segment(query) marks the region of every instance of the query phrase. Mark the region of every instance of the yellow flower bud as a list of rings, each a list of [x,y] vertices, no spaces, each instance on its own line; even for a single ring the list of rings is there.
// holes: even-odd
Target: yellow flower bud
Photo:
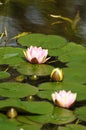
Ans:
[[[10,108],[7,113],[7,116],[10,118],[15,118],[18,114],[15,108]]]
[[[53,81],[62,81],[64,76],[63,71],[63,70],[59,68],[54,68],[56,69],[53,69],[50,76]]]

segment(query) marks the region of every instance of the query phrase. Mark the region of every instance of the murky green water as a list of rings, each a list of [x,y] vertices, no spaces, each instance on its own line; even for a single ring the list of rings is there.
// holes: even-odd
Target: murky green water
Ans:
[[[65,0],[65,2],[64,2],[60,0],[38,0],[1,0],[0,7],[0,34],[5,26],[7,29],[8,34],[10,38],[19,33],[28,31],[29,32],[36,33],[53,34],[60,35],[66,37],[68,41],[73,41],[83,45],[86,46],[86,0]],[[80,21],[78,22],[76,27],[75,30],[72,30],[71,27],[70,23],[69,23],[66,21],[60,19],[54,18],[50,16],[51,14],[56,15],[61,15],[61,16],[69,18],[73,20],[75,17],[77,13],[77,11],[79,11],[80,19]],[[15,41],[10,41],[11,44],[15,44]],[[57,22],[57,24],[52,24],[55,22]]]

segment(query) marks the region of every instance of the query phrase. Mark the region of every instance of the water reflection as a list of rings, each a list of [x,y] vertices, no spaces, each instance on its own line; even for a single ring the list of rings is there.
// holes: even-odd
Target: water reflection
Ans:
[[[44,25],[45,24],[45,20],[43,19],[42,15],[38,9],[33,6],[29,6],[27,9],[26,14],[26,18],[28,18],[31,22],[31,23],[35,24]]]
[[[60,35],[65,37],[70,41],[74,41],[86,46],[86,37],[85,39],[86,33],[86,9],[85,4],[86,6],[86,0],[75,0],[77,1],[69,0],[70,1],[66,0],[64,2],[60,0],[41,0],[43,1],[37,0],[24,0],[26,1],[20,0],[10,0],[5,3],[5,1],[7,0],[4,0],[4,3],[0,5],[0,34],[2,31],[5,25],[9,34],[9,37],[12,37],[17,34],[23,32],[27,31],[29,32],[36,33],[53,34]],[[78,12],[79,10],[81,19],[78,24],[75,32],[71,29],[69,24],[64,22],[56,24],[57,25],[51,25],[53,21],[54,22],[58,20],[53,18],[52,17],[51,19],[50,14],[59,15],[61,15],[65,17],[68,17],[72,19],[75,17],[77,10]],[[3,0],[1,1],[2,2]]]

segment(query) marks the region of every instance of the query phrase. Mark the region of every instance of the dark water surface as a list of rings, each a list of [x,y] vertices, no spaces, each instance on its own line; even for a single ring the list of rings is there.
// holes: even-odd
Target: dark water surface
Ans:
[[[6,27],[8,34],[10,38],[22,32],[42,33],[47,34],[52,34],[64,36],[69,41],[73,41],[83,45],[84,46],[86,46],[86,0],[64,0],[66,1],[60,0],[0,0],[0,33],[2,33],[4,27]],[[79,11],[80,19],[80,21],[78,22],[75,30],[71,29],[71,26],[69,22],[60,19],[54,18],[50,16],[51,14],[56,15],[60,15],[67,18],[74,19],[77,13],[77,11]],[[11,44],[15,44],[15,42],[11,41]],[[57,24],[52,24],[55,22],[57,22]]]

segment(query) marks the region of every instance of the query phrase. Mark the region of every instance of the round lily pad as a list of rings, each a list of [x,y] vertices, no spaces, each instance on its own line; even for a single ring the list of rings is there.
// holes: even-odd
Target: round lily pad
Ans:
[[[22,65],[18,67],[17,70],[19,73],[26,75],[32,75],[43,76],[50,75],[52,70],[55,68],[51,66],[46,64],[30,64],[29,62],[25,62],[27,63],[21,64]]]
[[[0,83],[0,95],[6,97],[12,97],[17,98],[15,97],[20,98],[27,96],[33,95],[37,93],[38,91],[39,90],[35,87],[31,85],[22,83],[12,82],[3,82],[5,83]]]
[[[40,46],[44,48],[50,49],[51,48],[58,48],[63,47],[66,43],[67,45],[67,40],[64,38],[60,36],[52,35],[37,34],[30,34],[25,36],[24,36],[18,39],[18,43],[22,45],[23,46],[27,46],[28,47],[32,45],[33,46]]]
[[[52,113],[54,108],[53,109],[53,105],[46,101],[38,101],[40,102],[34,101],[29,101],[31,102],[26,101],[22,101],[18,99],[6,99],[8,100],[4,100],[0,101],[0,109],[7,108],[9,107],[9,109],[12,108],[16,108],[19,112],[19,109],[23,111],[24,113],[24,111],[27,112],[27,116],[29,111],[29,113],[38,114],[48,114]]]
[[[85,85],[77,84],[79,83],[65,82],[46,82],[48,83],[43,83],[39,85],[39,90],[42,90],[38,92],[38,96],[42,98],[45,98],[51,100],[51,94],[55,92],[56,91],[65,90],[70,91],[74,93],[77,93],[77,101],[79,101],[86,100],[86,95],[85,91],[86,93],[86,89]]]
[[[44,123],[42,124],[47,123],[57,124],[61,125],[59,124],[64,124],[74,121],[76,118],[72,111],[57,107],[53,110],[53,113],[52,114],[42,115],[38,115],[40,116],[36,115],[27,117],[32,121],[33,121],[40,123]]]

